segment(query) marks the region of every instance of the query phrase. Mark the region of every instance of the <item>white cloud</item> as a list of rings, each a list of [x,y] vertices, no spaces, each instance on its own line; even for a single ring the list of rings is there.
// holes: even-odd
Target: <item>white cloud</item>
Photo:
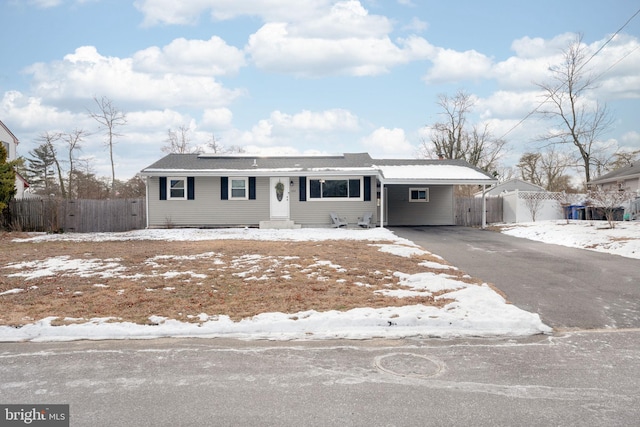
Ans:
[[[244,56],[241,50],[226,44],[220,37],[214,36],[207,40],[189,40],[182,38],[176,39],[161,49],[155,46],[136,52],[133,56],[133,70],[152,74],[177,73],[188,75],[206,75],[210,76],[235,74],[245,63]]]
[[[382,127],[375,130],[369,135],[362,139],[362,144],[374,158],[395,157],[411,157],[415,154],[416,148],[410,144],[406,137],[404,130],[399,128],[390,129]]]
[[[336,40],[353,37],[354,38],[364,39],[384,37],[392,31],[392,25],[389,19],[380,15],[369,15],[367,10],[363,7],[359,1],[353,0],[338,2],[332,6],[328,13],[313,20],[309,20],[289,27],[289,31],[294,37],[313,38],[332,39]]]
[[[77,127],[81,127],[83,120],[87,120],[86,114],[80,115],[74,114],[68,111],[62,111],[55,107],[43,103],[41,98],[31,96],[27,96],[17,91],[5,92],[0,104],[0,114],[3,120],[15,126],[14,132],[20,134],[19,139],[23,140],[22,132],[18,132],[19,129],[35,129],[52,130]],[[34,135],[27,136],[33,139]]]
[[[225,0],[203,0],[191,2],[176,2],[172,0],[141,0],[135,4],[145,15],[145,23],[150,24],[160,23],[183,24],[195,21],[202,13],[210,10],[214,19],[229,19],[242,15],[260,16],[266,23],[250,36],[245,51],[257,67],[266,70],[303,76],[344,75],[364,76],[388,73],[392,67],[418,59],[424,59],[433,49],[425,40],[414,37],[399,40],[395,44],[388,36],[394,30],[391,20],[385,16],[370,14],[358,0],[338,1],[313,1],[259,0],[250,3]],[[218,38],[214,37],[208,42],[179,39],[162,48],[152,47],[139,52],[134,56],[134,68],[149,71],[156,69],[174,71],[194,69],[201,74],[227,74],[235,71],[245,63],[239,51]],[[423,28],[425,24],[414,19],[413,26]]]
[[[622,144],[622,148],[629,150],[636,150],[640,149],[640,132],[636,131],[630,131],[622,135],[621,140]]]
[[[474,50],[459,52],[454,50],[438,48],[435,54],[432,58],[433,65],[429,70],[423,79],[429,84],[438,84],[468,80],[484,79],[490,74],[492,65],[492,59]]]
[[[221,129],[229,128],[232,123],[233,115],[232,111],[227,108],[218,108],[216,109],[205,109],[202,116],[201,125],[206,128],[211,128],[214,132]]]
[[[266,21],[286,21],[305,20],[317,15],[328,8],[333,2],[332,0],[299,0],[292,2],[288,0],[255,0],[251,1],[223,0],[195,0],[187,1],[165,0],[135,0],[134,5],[144,16],[143,24],[147,26],[161,24],[185,25],[195,23],[203,13],[209,12],[212,18],[216,20],[226,20],[245,15],[259,17]]]
[[[56,7],[62,4],[64,0],[28,0],[28,3],[38,8],[43,8],[43,9]]]
[[[40,63],[32,65],[27,71],[32,74],[34,91],[40,98],[56,100],[74,99],[86,100],[92,96],[106,96],[115,100],[119,103],[134,102],[138,104],[167,108],[178,106],[211,107],[228,105],[236,98],[242,95],[242,91],[226,89],[212,77],[187,75],[175,73],[166,73],[158,76],[134,71],[132,58],[102,57],[94,46],[84,46],[76,49],[74,53],[66,55],[62,61],[56,61],[48,64]]]
[[[511,47],[517,57],[524,59],[535,59],[545,57],[553,57],[559,55],[575,38],[575,34],[571,33],[563,33],[550,39],[523,37],[512,42]]]
[[[493,92],[488,98],[478,98],[474,106],[474,111],[483,119],[488,119],[494,117],[510,118],[517,117],[523,117],[536,109],[545,98],[541,91],[534,91],[520,92],[500,90]]]
[[[404,30],[419,33],[421,33],[425,31],[429,28],[429,24],[427,22],[420,19],[416,17],[413,17],[410,22],[404,26],[403,27]]]
[[[140,132],[158,131],[164,134],[170,128],[175,129],[183,125],[190,123],[192,120],[189,116],[185,115],[178,111],[169,109],[165,109],[163,110],[158,110],[136,111],[127,113],[127,126],[130,128],[134,128]]]
[[[321,132],[342,131],[356,131],[359,127],[358,118],[350,112],[342,109],[333,109],[320,112],[314,112],[306,110],[296,114],[292,115],[276,111],[271,114],[269,121],[276,127],[285,131]]]
[[[339,39],[313,38],[296,36],[291,33],[289,25],[282,23],[271,23],[265,25],[250,37],[248,45],[246,49],[255,65],[259,68],[277,72],[290,73],[300,76],[347,75],[361,76],[388,73],[391,67],[407,63],[425,54],[426,42],[419,43],[417,38],[401,40],[402,46],[395,45],[387,36],[376,37],[347,37]]]
[[[349,111],[338,109],[316,112],[305,110],[295,114],[287,114],[277,110],[271,113],[269,118],[260,120],[249,130],[243,131],[237,129],[227,130],[222,134],[223,145],[236,145],[246,147],[256,147],[269,148],[288,146],[295,146],[297,152],[305,143],[316,147],[320,144],[327,145],[330,137],[347,132],[356,132],[360,128],[359,119]]]

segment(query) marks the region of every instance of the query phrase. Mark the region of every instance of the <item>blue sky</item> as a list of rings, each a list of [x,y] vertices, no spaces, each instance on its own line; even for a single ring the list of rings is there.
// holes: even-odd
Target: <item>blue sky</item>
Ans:
[[[4,39],[0,49],[4,63],[0,69],[0,118],[21,141],[18,152],[23,155],[37,146],[37,136],[46,131],[71,132],[78,127],[95,133],[84,141],[80,156],[90,160],[95,174],[110,176],[110,163],[95,122],[88,117],[86,109],[96,109],[92,97],[106,96],[127,115],[128,122],[115,149],[117,178],[126,179],[162,156],[168,129],[190,126],[192,145],[206,144],[213,134],[222,146],[242,146],[248,151],[265,154],[368,152],[375,157],[415,157],[420,144],[428,138],[428,126],[441,119],[437,96],[464,90],[475,98],[473,123],[488,123],[493,134],[506,137],[508,150],[501,160],[503,167],[513,166],[523,152],[537,150],[535,139],[552,125],[534,116],[505,134],[540,103],[540,92],[534,83],[548,80],[547,68],[560,60],[560,51],[580,32],[590,53],[597,50],[638,11],[637,0],[563,0],[514,1],[344,0],[192,0],[4,0],[0,2]],[[590,94],[590,101],[607,102],[615,123],[603,138],[602,145],[629,150],[640,149],[640,15],[635,17],[589,64],[593,72],[601,75],[599,88]]]

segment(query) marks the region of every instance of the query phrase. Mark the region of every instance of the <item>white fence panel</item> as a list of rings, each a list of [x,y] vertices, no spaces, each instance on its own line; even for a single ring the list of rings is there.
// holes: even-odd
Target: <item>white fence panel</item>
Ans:
[[[503,194],[503,219],[505,223],[514,223],[538,221],[561,219],[565,218],[561,204],[562,194],[539,191],[522,191],[516,190],[511,192]]]

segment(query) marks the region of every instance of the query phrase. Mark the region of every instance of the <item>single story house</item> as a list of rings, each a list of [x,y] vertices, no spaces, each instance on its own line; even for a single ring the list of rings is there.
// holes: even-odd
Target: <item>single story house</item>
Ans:
[[[373,159],[366,153],[346,153],[339,155],[307,156],[274,156],[203,154],[170,154],[143,169],[140,174],[146,178],[147,204],[147,226],[151,228],[181,227],[260,226],[266,228],[317,227],[332,225],[331,212],[355,226],[364,213],[372,213],[372,225],[455,225],[454,185],[473,185],[488,186],[498,182],[495,178],[462,160],[386,159]]]
[[[587,184],[592,187],[598,187],[606,191],[618,190],[631,192],[635,192],[640,197],[640,162],[614,170],[591,181]]]

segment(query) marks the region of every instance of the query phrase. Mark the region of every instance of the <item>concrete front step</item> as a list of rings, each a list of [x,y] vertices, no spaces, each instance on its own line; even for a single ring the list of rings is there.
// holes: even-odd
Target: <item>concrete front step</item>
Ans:
[[[301,228],[301,224],[295,224],[295,222],[291,220],[268,220],[264,221],[260,221],[259,226],[260,229],[297,229]]]

